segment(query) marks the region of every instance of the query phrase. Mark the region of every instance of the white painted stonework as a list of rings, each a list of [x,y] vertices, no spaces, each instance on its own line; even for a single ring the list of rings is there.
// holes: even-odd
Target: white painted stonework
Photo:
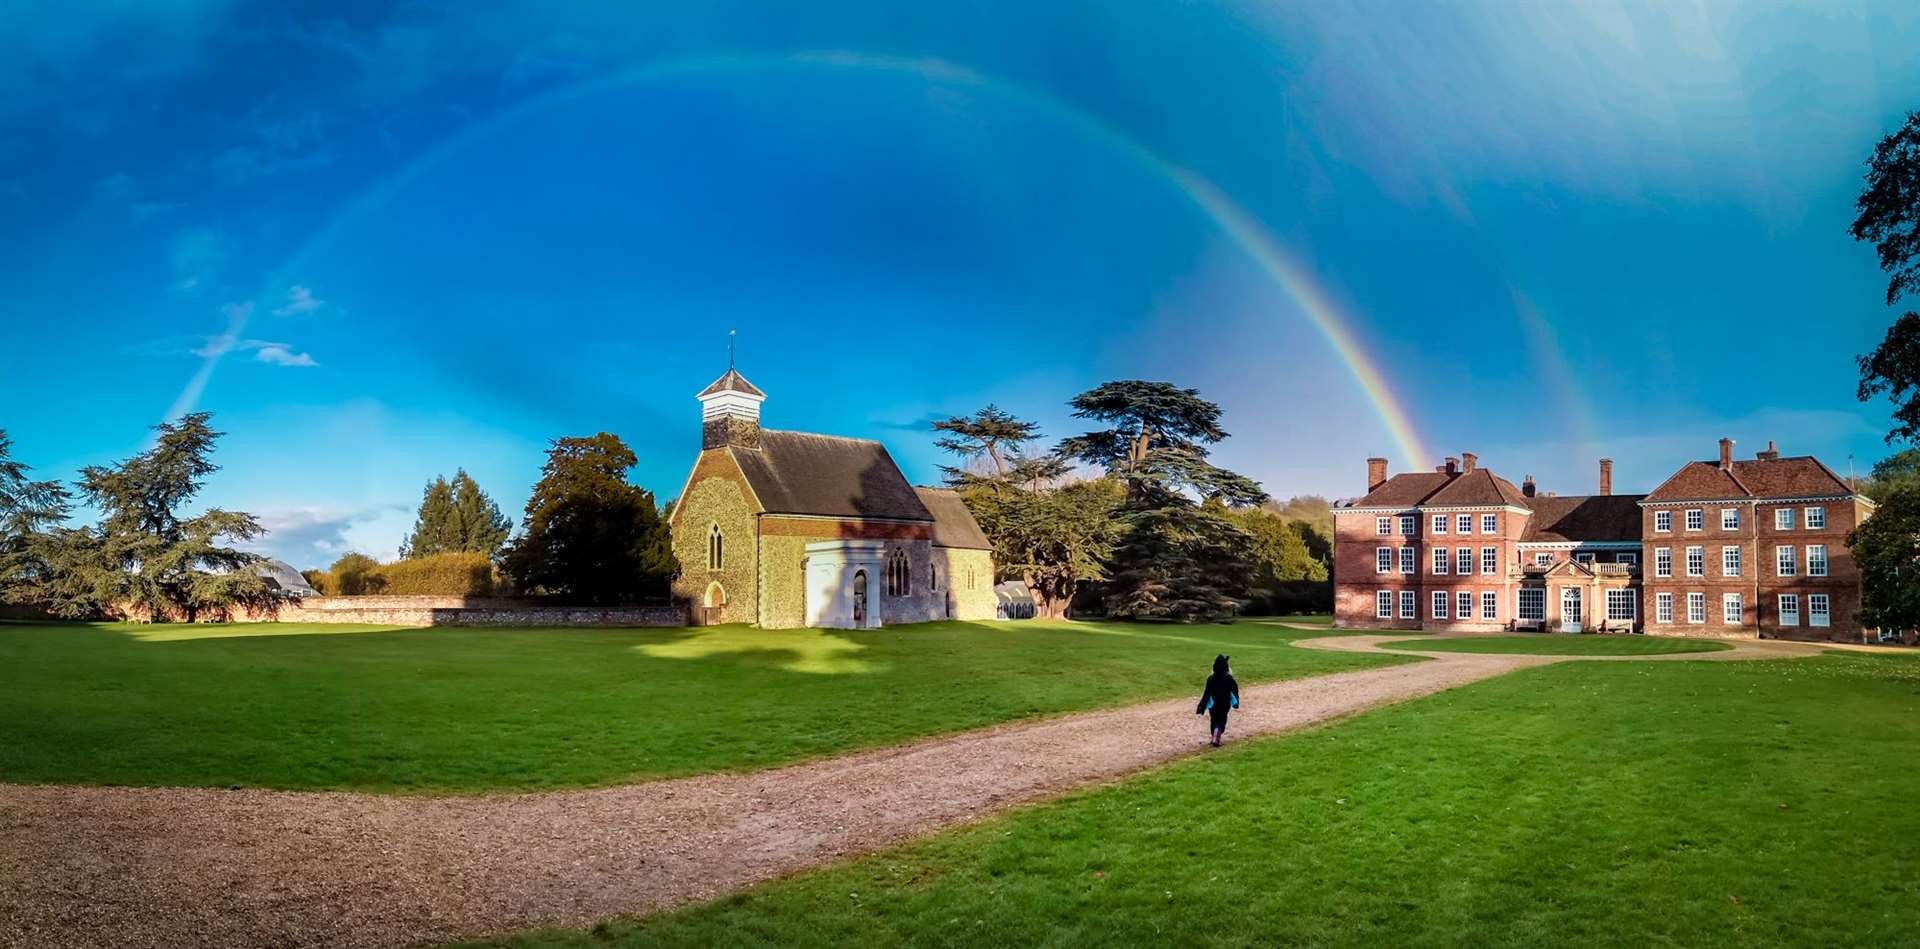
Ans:
[[[810,543],[805,546],[805,616],[808,627],[831,628],[879,628],[882,624],[880,612],[885,542],[876,540],[830,540]],[[866,572],[865,621],[855,624],[855,594],[856,574]]]

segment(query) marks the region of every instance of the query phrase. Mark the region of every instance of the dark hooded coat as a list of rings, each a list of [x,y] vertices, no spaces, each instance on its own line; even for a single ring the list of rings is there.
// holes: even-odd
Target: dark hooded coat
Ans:
[[[1196,713],[1211,712],[1216,728],[1224,724],[1228,711],[1238,705],[1239,693],[1237,682],[1229,671],[1228,656],[1218,655],[1214,661],[1212,674],[1208,677],[1196,709]]]

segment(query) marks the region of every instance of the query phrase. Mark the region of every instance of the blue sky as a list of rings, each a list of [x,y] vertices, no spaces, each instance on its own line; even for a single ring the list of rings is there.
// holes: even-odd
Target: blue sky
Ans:
[[[307,567],[354,549],[391,557],[427,478],[465,466],[516,516],[552,436],[613,431],[637,449],[636,480],[671,497],[698,446],[696,391],[725,369],[727,330],[738,327],[740,368],[768,393],[768,425],[884,439],[914,481],[936,478],[926,419],[995,403],[1071,435],[1065,400],[1104,379],[1149,376],[1196,386],[1225,406],[1232,437],[1217,455],[1278,493],[1355,494],[1368,454],[1389,454],[1397,471],[1471,449],[1498,471],[1568,493],[1592,490],[1595,457],[1613,456],[1619,490],[1644,490],[1722,436],[1865,467],[1884,453],[1885,408],[1855,402],[1853,363],[1890,320],[1871,251],[1844,234],[1865,154],[1920,98],[1920,9],[1910,4],[959,4],[821,3],[397,5],[178,3],[59,4],[29,0],[0,12],[0,419],[26,462],[55,477],[140,450],[149,425],[188,407],[213,411],[226,437],[205,500],[254,512],[275,530],[265,549]],[[1293,297],[1167,173],[1170,167],[1201,177],[1238,205],[1318,289],[1383,375],[1431,457],[1412,458]]]

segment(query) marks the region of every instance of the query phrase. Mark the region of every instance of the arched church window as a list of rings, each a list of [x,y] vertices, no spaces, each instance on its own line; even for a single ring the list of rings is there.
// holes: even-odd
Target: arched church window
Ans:
[[[887,571],[887,593],[892,596],[909,596],[911,589],[910,570],[910,562],[905,548],[896,547],[890,554]]]
[[[709,541],[709,570],[722,570],[724,563],[724,538],[719,526],[715,524],[710,526]]]
[[[938,588],[937,565],[930,563],[929,568],[929,592],[937,592]]]

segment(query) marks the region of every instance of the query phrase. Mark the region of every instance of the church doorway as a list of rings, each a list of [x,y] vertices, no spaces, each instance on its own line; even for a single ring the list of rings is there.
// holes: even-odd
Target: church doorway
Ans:
[[[865,570],[859,570],[855,572],[853,583],[853,628],[865,628],[867,624],[867,575]]]
[[[723,587],[717,582],[711,582],[706,590],[702,610],[702,625],[717,625],[722,619],[721,613],[726,602],[726,593]]]

